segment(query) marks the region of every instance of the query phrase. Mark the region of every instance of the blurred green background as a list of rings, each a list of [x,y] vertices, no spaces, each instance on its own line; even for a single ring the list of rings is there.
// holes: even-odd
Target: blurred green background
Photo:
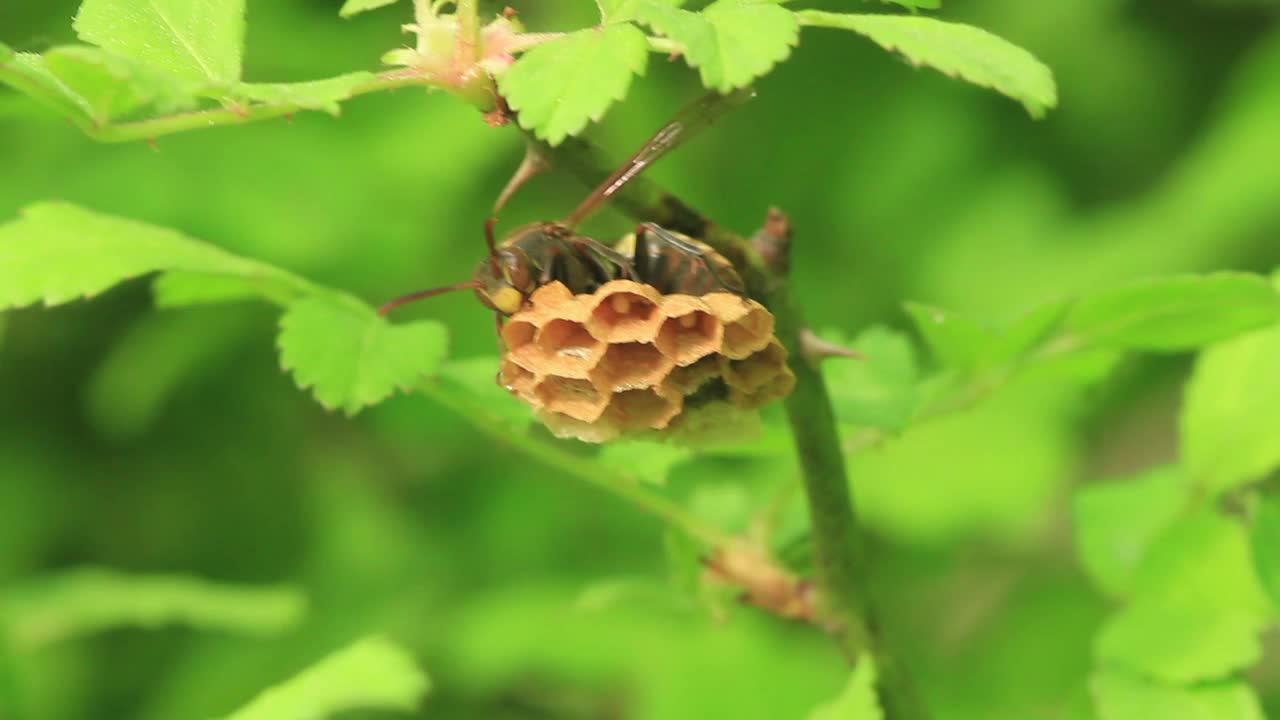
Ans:
[[[180,629],[115,631],[46,648],[8,670],[37,718],[204,718],[226,712],[324,653],[370,631],[385,630],[414,649],[435,681],[423,718],[799,718],[839,690],[847,674],[835,649],[815,632],[736,608],[724,623],[666,589],[662,527],[597,490],[536,463],[422,397],[400,397],[351,419],[325,412],[281,371],[272,346],[274,311],[253,304],[154,312],[141,282],[87,303],[8,314],[0,341],[0,588],[61,568],[88,565],[259,584],[296,583],[311,600],[305,623],[281,637],[257,639]],[[1184,270],[1273,268],[1280,263],[1280,26],[1274,6],[1221,2],[955,0],[941,16],[980,25],[1029,49],[1056,71],[1062,107],[1035,123],[1014,102],[905,64],[846,34],[808,30],[793,59],[758,84],[759,98],[657,167],[653,175],[722,223],[750,233],[771,204],[787,209],[796,224],[796,289],[814,326],[853,334],[873,322],[907,328],[900,302],[911,298],[997,320],[1099,283]],[[1029,375],[972,411],[921,428],[854,461],[857,494],[883,553],[890,617],[931,705],[944,720],[1085,717],[1091,636],[1108,606],[1085,582],[1073,559],[1066,499],[1078,483],[1140,470],[1175,456],[1177,404],[1187,357],[1139,357],[1117,365]],[[518,132],[487,127],[472,109],[446,95],[404,90],[349,102],[338,121],[321,114],[162,138],[157,144],[98,145],[16,92],[0,91],[0,220],[39,200],[56,199],[177,229],[246,256],[263,259],[373,301],[466,277],[482,252],[481,221],[522,152]],[[404,6],[340,21],[335,0],[250,1],[245,78],[288,82],[376,67],[382,51],[403,42]],[[756,498],[795,473],[791,461],[704,459],[676,467],[666,491],[730,527],[743,525]],[[655,58],[625,104],[613,108],[593,137],[620,158],[699,90],[687,67]],[[0,42],[34,52],[69,41],[76,0],[0,4]],[[491,317],[462,293],[404,312],[447,322],[455,358],[493,354]],[[569,177],[541,177],[506,210],[505,225],[561,216],[585,194]],[[580,28],[594,18],[592,3],[517,3],[531,29]],[[1280,713],[1280,666],[1267,661],[1253,677],[1273,712]],[[607,212],[589,226],[603,236],[627,224]]]

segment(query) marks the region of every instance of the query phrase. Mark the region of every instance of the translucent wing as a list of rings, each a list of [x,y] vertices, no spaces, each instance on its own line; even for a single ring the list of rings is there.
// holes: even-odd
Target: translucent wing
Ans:
[[[627,161],[613,173],[599,186],[567,217],[564,224],[572,229],[628,183],[669,152],[713,123],[728,111],[737,107],[753,97],[755,93],[751,88],[743,88],[726,95],[712,92],[684,108],[669,122],[660,129]]]

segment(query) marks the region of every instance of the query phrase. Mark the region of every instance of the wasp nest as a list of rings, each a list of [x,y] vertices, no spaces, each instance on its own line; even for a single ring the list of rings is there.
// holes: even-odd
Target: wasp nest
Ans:
[[[621,436],[700,436],[791,392],[795,379],[786,362],[787,352],[773,335],[773,316],[759,303],[726,292],[697,296],[660,293],[649,285],[616,279],[591,294],[574,295],[560,282],[545,285],[531,296],[529,304],[506,322],[501,333],[507,349],[499,375],[500,384],[534,408],[543,422],[557,435],[599,443]]]

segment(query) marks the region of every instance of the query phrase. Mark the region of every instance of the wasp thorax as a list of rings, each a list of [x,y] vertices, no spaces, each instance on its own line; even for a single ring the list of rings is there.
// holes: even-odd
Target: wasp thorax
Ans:
[[[772,316],[761,304],[727,292],[699,296],[661,293],[651,286],[627,280],[615,280],[590,293],[573,294],[564,284],[553,282],[532,291],[501,332],[507,349],[500,376],[502,385],[534,408],[541,420],[557,435],[598,443],[622,436],[652,436],[699,442],[717,434],[732,433],[754,418],[756,409],[791,392],[795,379],[786,362],[786,351],[773,335]]]

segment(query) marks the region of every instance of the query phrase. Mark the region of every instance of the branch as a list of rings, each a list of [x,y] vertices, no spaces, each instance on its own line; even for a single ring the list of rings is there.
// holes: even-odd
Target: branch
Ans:
[[[929,716],[900,660],[896,657],[877,622],[878,614],[871,589],[874,581],[869,541],[857,521],[850,486],[825,380],[817,368],[803,360],[801,335],[806,326],[799,306],[793,300],[786,271],[789,227],[775,216],[758,237],[756,244],[722,227],[650,180],[639,177],[615,196],[615,204],[638,220],[650,221],[701,239],[727,257],[741,272],[751,295],[762,301],[774,314],[777,336],[789,352],[798,383],[784,403],[802,468],[809,508],[826,623],[841,648],[851,659],[865,651],[874,657],[878,673],[879,695],[888,720],[926,720]],[[553,148],[530,138],[544,156],[591,187],[609,175],[609,167],[585,141],[573,139]]]

